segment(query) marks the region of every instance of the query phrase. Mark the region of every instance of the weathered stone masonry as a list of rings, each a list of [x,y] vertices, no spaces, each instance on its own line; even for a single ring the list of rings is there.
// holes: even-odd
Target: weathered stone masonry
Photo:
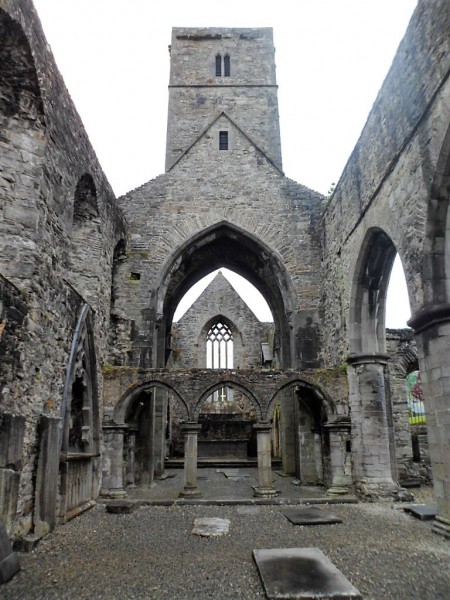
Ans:
[[[117,497],[126,493],[126,485],[147,484],[164,468],[167,397],[172,394],[186,416],[186,494],[195,495],[197,422],[202,402],[225,382],[252,401],[259,420],[257,430],[260,465],[260,493],[270,495],[269,408],[279,401],[283,468],[307,481],[354,487],[364,497],[399,496],[399,476],[411,474],[407,426],[399,409],[399,350],[386,337],[384,314],[389,273],[397,251],[406,272],[426,408],[430,455],[438,510],[435,531],[450,536],[449,351],[448,197],[450,166],[450,5],[444,0],[421,0],[359,140],[330,200],[283,176],[273,42],[271,29],[174,28],[172,37],[166,172],[116,200],[53,60],[31,0],[0,0],[0,411],[0,512],[12,539],[40,536],[90,506],[100,492]],[[175,361],[173,315],[182,296],[202,276],[222,266],[242,274],[263,293],[273,314],[273,368],[227,372],[193,368],[204,360],[194,349],[183,348],[183,368]],[[239,363],[256,364],[258,324],[239,321],[237,304],[226,316],[243,334]],[[208,323],[197,320],[191,322],[199,341]]]

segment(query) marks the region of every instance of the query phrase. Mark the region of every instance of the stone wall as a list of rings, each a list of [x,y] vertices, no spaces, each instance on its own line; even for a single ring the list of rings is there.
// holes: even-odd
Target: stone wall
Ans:
[[[26,418],[16,523],[11,524],[11,533],[16,536],[32,529],[33,498],[39,423],[42,414],[52,418],[60,415],[68,356],[75,325],[83,300],[95,309],[95,337],[98,362],[97,367],[100,391],[102,387],[101,366],[106,347],[109,312],[113,250],[119,239],[125,238],[125,223],[116,204],[113,192],[104,174],[52,56],[31,1],[0,0],[0,117],[1,125],[0,148],[0,192],[3,199],[0,210],[0,270],[9,283],[2,279],[2,290],[7,290],[9,315],[15,310],[13,318],[7,317],[1,338],[9,342],[16,336],[19,324],[13,321],[20,316],[20,335],[14,361],[2,360],[1,409]],[[76,229],[82,226],[88,243],[76,245]],[[25,305],[26,318],[20,313]]]
[[[209,329],[213,322],[217,318],[224,320],[228,323],[233,335],[233,369],[261,368],[261,343],[270,341],[271,333],[274,326],[270,323],[261,323],[223,275],[220,272],[178,322],[173,324],[172,335],[172,347],[171,360],[168,364],[169,368],[205,368],[206,364],[206,337]]]

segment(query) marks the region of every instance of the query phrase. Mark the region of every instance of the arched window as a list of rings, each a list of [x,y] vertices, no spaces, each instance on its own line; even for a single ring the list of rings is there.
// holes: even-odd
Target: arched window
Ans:
[[[222,75],[222,58],[220,54],[217,54],[215,60],[215,74],[218,78],[219,77]]]
[[[230,75],[230,57],[228,54],[224,56],[224,75],[225,77],[229,77]]]
[[[231,329],[221,321],[217,321],[208,331],[206,343],[206,354],[207,368],[216,369],[229,369],[233,368],[233,339]],[[221,403],[232,400],[232,390],[226,386],[217,390],[210,396],[209,401],[214,403],[217,402]]]
[[[228,369],[233,368],[233,342],[232,333],[229,327],[225,324],[219,321],[218,320],[210,329],[207,335],[207,368],[223,368]]]

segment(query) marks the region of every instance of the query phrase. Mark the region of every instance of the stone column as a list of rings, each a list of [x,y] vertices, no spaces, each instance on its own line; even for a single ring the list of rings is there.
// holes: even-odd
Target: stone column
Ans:
[[[166,454],[166,438],[167,416],[167,407],[168,397],[167,391],[155,388],[155,425],[154,448],[154,476],[157,478],[161,476],[164,472],[164,462]]]
[[[255,489],[254,497],[268,498],[277,496],[280,492],[273,488],[272,483],[271,454],[271,423],[258,423],[253,426],[257,433],[258,474],[259,484]]]
[[[351,424],[349,419],[345,417],[325,424],[325,427],[329,434],[330,455],[331,469],[331,485],[327,492],[335,494],[347,492],[352,483],[351,456],[351,451],[348,447],[351,437]]]
[[[154,456],[153,452],[154,448],[155,418],[155,396],[153,392],[149,392],[142,396],[144,405],[140,419],[140,438],[144,440],[141,449],[142,462],[141,483],[142,486],[152,486],[154,478]]]
[[[136,437],[137,429],[129,429],[128,433],[127,454],[128,460],[126,481],[127,487],[136,487]]]
[[[389,424],[386,399],[385,372],[388,356],[381,354],[353,355],[348,360],[350,367],[348,371],[350,392],[350,402],[352,421],[352,447],[353,477],[357,493],[368,498],[387,497],[396,497],[400,489],[398,483],[394,482],[392,469]]]
[[[198,433],[201,429],[201,425],[197,423],[190,422],[182,424],[182,428],[185,438],[184,469],[184,488],[179,494],[180,497],[197,498],[203,496],[197,487],[197,451]]]
[[[324,475],[323,472],[323,463],[322,440],[322,430],[318,427],[313,427],[311,430],[313,434],[314,438],[314,448],[315,470],[318,483],[319,482],[323,482]]]
[[[433,476],[434,494],[437,505],[437,515],[433,525],[433,531],[450,539],[450,304],[423,309],[414,315],[408,323],[415,331],[418,350],[419,362],[424,398],[430,457]]]
[[[127,425],[122,425],[114,424],[103,425],[103,432],[105,448],[103,470],[102,495],[114,498],[126,497],[126,493],[123,486],[123,465],[124,435]]]

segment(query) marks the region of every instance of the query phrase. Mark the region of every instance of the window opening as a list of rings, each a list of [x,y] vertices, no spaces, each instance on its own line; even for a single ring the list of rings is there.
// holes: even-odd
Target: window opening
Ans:
[[[222,58],[220,54],[217,54],[215,60],[215,74],[218,78],[219,77],[222,75]]]
[[[206,342],[206,356],[207,368],[214,369],[229,369],[233,368],[233,339],[231,329],[225,324],[219,321],[212,326],[208,332]],[[217,390],[210,396],[209,401],[212,402],[223,403],[227,401],[231,401],[233,397],[231,389],[226,386]]]
[[[229,77],[230,75],[230,57],[228,54],[224,56],[224,75],[225,77]]]
[[[219,134],[219,149],[222,150],[228,150],[228,132],[226,131],[220,131]]]

